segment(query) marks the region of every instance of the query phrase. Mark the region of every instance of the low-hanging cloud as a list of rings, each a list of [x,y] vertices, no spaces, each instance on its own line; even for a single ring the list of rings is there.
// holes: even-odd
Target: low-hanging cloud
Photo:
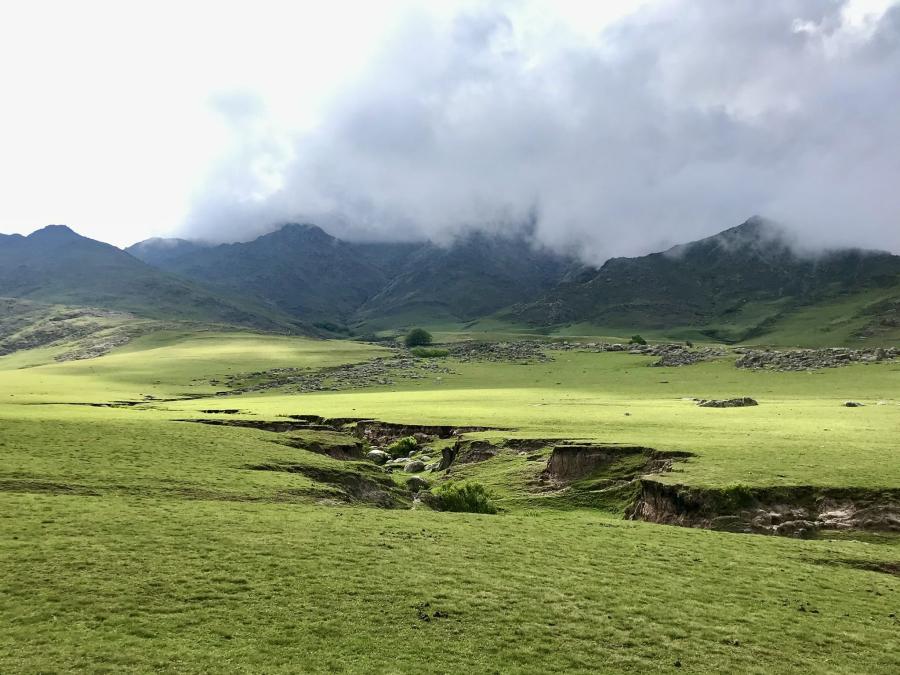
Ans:
[[[610,25],[592,39],[556,24],[545,30],[523,22],[519,4],[502,11],[473,5],[449,20],[422,13],[410,15],[363,75],[343,87],[316,128],[288,138],[268,128],[264,105],[248,105],[233,97],[219,102],[220,110],[239,127],[234,150],[211,174],[184,229],[189,236],[223,241],[250,238],[282,222],[299,219],[319,223],[336,235],[354,239],[429,239],[441,242],[472,229],[502,231],[529,226],[537,242],[598,263],[611,256],[639,254],[714,233],[758,213],[781,222],[809,247],[854,246],[900,250],[900,7],[894,6],[872,23],[848,22],[843,1],[684,0],[654,3]]]

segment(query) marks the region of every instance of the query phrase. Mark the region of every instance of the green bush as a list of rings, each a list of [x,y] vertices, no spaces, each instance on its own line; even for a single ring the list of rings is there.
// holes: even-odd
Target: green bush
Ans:
[[[408,347],[412,347],[430,345],[433,341],[433,336],[422,328],[414,328],[408,333],[404,339],[405,345]]]
[[[484,486],[476,482],[463,482],[447,483],[436,488],[432,493],[434,497],[433,504],[439,510],[445,511],[492,514],[498,513],[496,507],[492,504],[489,493]]]
[[[647,342],[641,335],[637,334],[631,337],[629,341],[629,344],[647,345]]]
[[[445,357],[449,355],[449,351],[445,349],[421,347],[416,347],[411,349],[411,353],[418,358],[430,358]]]
[[[399,439],[387,447],[385,451],[394,458],[408,456],[410,452],[418,449],[418,442],[413,436],[407,436]]]

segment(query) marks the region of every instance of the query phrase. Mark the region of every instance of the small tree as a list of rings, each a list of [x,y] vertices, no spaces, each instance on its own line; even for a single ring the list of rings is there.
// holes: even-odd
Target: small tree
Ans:
[[[629,344],[646,345],[647,343],[645,339],[641,335],[637,334],[630,338]]]
[[[433,336],[422,328],[413,328],[406,336],[404,340],[406,347],[412,347],[430,345],[433,340]]]

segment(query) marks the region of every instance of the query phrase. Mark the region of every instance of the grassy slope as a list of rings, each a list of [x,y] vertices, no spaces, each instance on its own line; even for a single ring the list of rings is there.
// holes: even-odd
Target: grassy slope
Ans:
[[[268,432],[173,422],[205,408],[233,407],[260,417],[302,412],[381,417],[388,420],[479,422],[519,427],[524,434],[593,437],[701,452],[677,478],[697,483],[810,482],[893,485],[900,481],[895,435],[900,428],[900,368],[897,364],[847,368],[816,374],[745,373],[724,362],[679,369],[646,368],[646,359],[627,355],[560,353],[555,364],[452,364],[459,374],[379,390],[206,399],[126,409],[34,404],[58,401],[101,401],[213,391],[207,380],[237,371],[332,364],[371,357],[381,351],[364,345],[263,336],[163,333],[141,338],[125,349],[92,361],[22,368],[51,358],[51,350],[0,357],[0,596],[0,671],[58,670],[407,671],[423,667],[436,671],[570,672],[580,670],[671,671],[678,660],[685,670],[891,672],[900,669],[897,614],[900,586],[895,576],[853,568],[857,565],[898,560],[897,546],[848,541],[795,541],[629,523],[594,511],[514,510],[495,517],[318,505],[320,485],[301,474],[246,470],[248,463],[291,461],[333,468],[339,462],[276,443]],[[699,410],[680,396],[758,395],[759,409]],[[848,397],[889,403],[849,411],[837,405]],[[421,621],[416,606],[425,602],[450,616]],[[491,471],[520,473],[523,459],[512,456]]]
[[[130,312],[146,318],[214,323],[309,334],[313,332],[306,324],[277,310],[240,296],[218,294],[204,287],[161,271],[110,245],[83,237],[63,226],[49,226],[26,237],[0,235],[0,297],[17,298],[34,302],[82,307],[97,307]]]
[[[402,422],[477,424],[519,429],[521,434],[538,437],[579,438],[632,443],[662,449],[679,449],[698,453],[702,458],[686,463],[683,474],[671,474],[681,482],[723,486],[736,481],[749,484],[875,485],[900,482],[900,468],[895,440],[900,429],[900,368],[898,364],[847,367],[814,373],[763,373],[735,369],[728,360],[682,368],[649,368],[652,358],[619,353],[597,354],[562,352],[553,363],[527,367],[504,364],[452,364],[459,376],[446,376],[440,381],[418,381],[402,386],[301,397],[274,394],[241,397],[240,407],[267,417],[285,413],[314,413],[329,416],[355,415]],[[699,408],[684,397],[718,398],[750,395],[760,400],[760,407],[726,410]],[[195,410],[209,405],[203,402],[171,403],[172,410]],[[865,408],[848,409],[840,405],[849,398],[867,403]],[[227,398],[220,406],[234,405]]]
[[[419,325],[426,327],[440,340],[458,339],[462,337],[477,339],[509,339],[546,336],[555,337],[582,337],[594,339],[626,340],[637,331],[648,339],[704,342],[710,340],[785,347],[824,347],[845,345],[855,347],[900,345],[900,286],[897,285],[842,294],[805,306],[795,307],[789,299],[749,302],[707,324],[672,326],[662,329],[635,329],[626,325],[597,325],[585,322],[543,328],[519,324],[495,317],[487,317],[474,322],[435,321],[433,316],[410,313],[378,326],[388,334],[388,326],[402,330]]]

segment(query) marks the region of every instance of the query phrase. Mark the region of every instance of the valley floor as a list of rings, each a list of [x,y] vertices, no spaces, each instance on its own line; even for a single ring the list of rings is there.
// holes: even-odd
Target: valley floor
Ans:
[[[355,672],[572,672],[579,671],[898,672],[900,666],[900,538],[888,533],[831,534],[812,540],[738,534],[631,521],[592,492],[536,487],[554,439],[626,444],[692,454],[653,480],[706,490],[813,487],[892,491],[900,490],[900,361],[796,373],[738,370],[730,357],[681,368],[650,368],[651,358],[623,353],[554,352],[550,361],[525,363],[438,360],[439,371],[419,366],[364,377],[365,366],[341,376],[333,391],[300,391],[297,383],[266,389],[268,380],[394,355],[373,345],[257,335],[173,332],[147,334],[100,358],[54,363],[55,347],[0,357],[0,642],[0,671]],[[473,478],[488,486],[501,513],[487,516],[412,508],[403,473],[386,476],[367,463],[339,460],[309,449],[342,441],[327,430],[272,431],[182,420],[279,421],[310,414],[403,423],[492,427],[465,437],[501,445],[504,439],[541,438],[547,443],[532,455],[512,451],[426,479]],[[396,509],[376,508],[346,492],[351,478],[386,491]],[[759,407],[700,409],[691,398],[727,398],[752,395]],[[866,404],[856,409],[841,405],[850,399]],[[239,384],[248,393],[228,395]]]

